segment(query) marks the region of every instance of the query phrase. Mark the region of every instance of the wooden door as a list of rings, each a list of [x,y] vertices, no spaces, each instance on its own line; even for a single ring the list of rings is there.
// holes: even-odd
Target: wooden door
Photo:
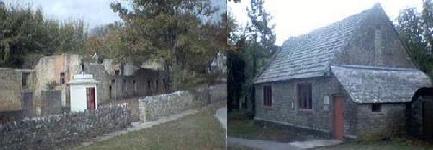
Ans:
[[[91,87],[93,88],[87,88],[87,109],[90,110],[95,110],[95,88]]]
[[[333,123],[334,133],[333,133],[335,138],[338,139],[343,139],[344,135],[344,97],[342,96],[335,96],[334,99],[334,112],[333,119],[334,117]]]
[[[424,138],[428,139],[432,139],[433,137],[433,102],[430,100],[425,100],[427,101],[423,101],[423,120],[423,128]]]

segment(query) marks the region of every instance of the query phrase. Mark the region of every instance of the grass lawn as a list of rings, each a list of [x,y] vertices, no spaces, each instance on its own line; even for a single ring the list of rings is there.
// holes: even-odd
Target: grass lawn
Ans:
[[[225,131],[221,126],[217,119],[214,116],[216,109],[222,107],[222,105],[209,107],[196,114],[182,118],[178,120],[170,122],[149,128],[133,132],[110,139],[102,142],[96,143],[88,147],[84,148],[85,150],[110,149],[114,150],[125,149],[132,150],[153,149],[186,149],[190,150],[197,149],[226,149],[225,141],[226,135]]]
[[[324,139],[328,138],[324,135],[321,135],[321,133],[306,130],[288,126],[271,124],[267,123],[256,122],[247,118],[242,112],[230,112],[228,115],[228,128],[227,132],[228,136],[233,137],[249,139],[263,140],[267,140],[283,142],[302,141],[312,139]]]

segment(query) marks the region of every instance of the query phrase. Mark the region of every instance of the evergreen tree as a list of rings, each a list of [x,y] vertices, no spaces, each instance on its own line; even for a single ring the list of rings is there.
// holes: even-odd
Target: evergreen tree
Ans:
[[[431,77],[433,76],[433,56],[432,52],[433,36],[433,4],[431,0],[423,0],[423,9],[419,15],[415,8],[410,8],[402,10],[399,15],[398,20],[397,29],[403,42],[408,49],[408,53],[411,58],[420,69],[425,72]]]

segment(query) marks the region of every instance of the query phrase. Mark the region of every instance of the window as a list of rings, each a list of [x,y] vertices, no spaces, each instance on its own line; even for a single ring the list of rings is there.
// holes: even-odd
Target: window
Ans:
[[[372,112],[381,112],[381,104],[372,104],[371,106]]]
[[[109,89],[109,98],[112,99],[112,86],[110,84]]]
[[[149,79],[147,82],[148,89],[152,88],[151,87],[151,81]]]
[[[60,84],[65,84],[65,74],[66,73],[62,72],[60,74]]]
[[[312,88],[311,84],[305,83],[303,84],[298,84],[297,88],[298,96],[299,107],[302,109],[312,109]]]
[[[155,81],[156,87],[156,89],[159,89],[159,81],[157,80]]]
[[[264,99],[263,103],[264,102],[263,104],[266,106],[272,106],[272,87],[270,86],[264,86],[263,89],[263,95]]]
[[[22,87],[23,89],[27,89],[28,84],[27,83],[28,78],[29,74],[30,73],[24,72],[22,74],[22,79],[21,77],[22,81]]]
[[[84,72],[84,63],[79,64],[81,65],[81,71]]]
[[[115,75],[117,75],[117,77],[120,73],[120,71],[119,70],[115,70]]]
[[[134,96],[136,93],[137,89],[136,85],[136,81],[134,80],[132,80],[132,82],[134,90]]]

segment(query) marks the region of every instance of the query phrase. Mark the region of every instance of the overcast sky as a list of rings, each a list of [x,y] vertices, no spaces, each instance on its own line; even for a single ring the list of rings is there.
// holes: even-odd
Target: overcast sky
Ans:
[[[115,1],[124,3],[125,5],[129,0],[0,0],[0,1],[4,1],[6,5],[14,5],[27,6],[29,3],[33,9],[39,8],[43,8],[44,15],[51,19],[55,19],[57,20],[64,21],[80,19],[84,20],[88,25],[89,29],[99,26],[115,22],[116,21],[121,21],[120,17],[115,13],[114,13],[110,7],[111,2]],[[210,0],[214,7],[219,8],[219,12],[211,17],[218,19],[220,18],[220,12],[226,12],[226,5],[225,0]]]
[[[12,4],[15,5],[17,4],[26,6],[30,3],[33,8],[42,8],[45,16],[51,19],[55,19],[63,21],[82,19],[88,24],[90,28],[106,24],[112,23],[115,21],[119,21],[121,20],[117,14],[112,11],[109,4],[114,0],[3,0],[6,5]]]
[[[281,45],[289,36],[296,36],[307,33],[313,30],[330,24],[367,9],[372,8],[375,3],[380,3],[391,20],[394,21],[398,16],[400,10],[405,8],[416,7],[419,11],[422,7],[422,0],[265,0],[265,7],[269,13],[273,16],[273,23],[276,25],[275,30],[277,37],[276,45]],[[246,8],[249,4],[250,0],[242,0],[242,3],[238,3],[228,2],[228,10],[236,19],[238,23],[243,24],[247,21]]]

